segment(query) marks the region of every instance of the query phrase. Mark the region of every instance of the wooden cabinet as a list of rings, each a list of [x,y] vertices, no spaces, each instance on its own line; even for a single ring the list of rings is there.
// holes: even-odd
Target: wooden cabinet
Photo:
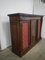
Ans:
[[[17,55],[22,56],[30,49],[39,41],[40,41],[41,37],[41,32],[42,20],[43,16],[37,15],[33,15],[21,13],[16,13],[18,14],[10,14],[8,15],[10,19],[10,26],[11,30],[10,28],[11,32],[11,36],[12,46],[12,51],[17,54]]]

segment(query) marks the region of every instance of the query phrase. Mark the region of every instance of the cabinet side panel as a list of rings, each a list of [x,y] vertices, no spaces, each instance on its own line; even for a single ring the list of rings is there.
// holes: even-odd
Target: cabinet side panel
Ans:
[[[16,23],[11,23],[11,35],[12,45],[12,49],[17,49],[17,28]]]
[[[22,51],[22,25],[19,21],[17,24],[17,28],[18,36],[18,42],[17,40],[18,46],[17,45],[19,53]]]

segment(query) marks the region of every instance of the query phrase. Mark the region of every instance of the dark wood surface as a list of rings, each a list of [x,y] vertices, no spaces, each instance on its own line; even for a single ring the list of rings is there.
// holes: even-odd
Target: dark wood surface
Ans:
[[[21,13],[15,13],[11,14],[8,14],[8,16],[26,16],[30,17],[28,16],[32,17],[30,16],[35,17],[39,17],[37,16],[43,17],[43,15],[37,15],[33,14]]]
[[[44,16],[36,15],[24,14],[20,13],[22,14],[16,13],[18,14],[12,14],[8,15],[10,19],[10,27],[11,35],[12,47],[12,51],[18,55],[18,56],[22,56],[29,50],[34,46],[36,46],[34,45],[38,43],[36,42],[39,42],[41,38],[41,30],[43,17]]]

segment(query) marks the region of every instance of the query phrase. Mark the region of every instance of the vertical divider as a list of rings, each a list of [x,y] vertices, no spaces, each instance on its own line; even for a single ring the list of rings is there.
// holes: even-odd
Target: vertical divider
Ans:
[[[36,39],[35,37],[36,41],[37,43],[38,37],[38,20],[36,20]]]
[[[31,19],[30,21],[30,44],[31,42]]]
[[[28,24],[28,42],[30,48],[31,45],[31,21],[29,21]]]

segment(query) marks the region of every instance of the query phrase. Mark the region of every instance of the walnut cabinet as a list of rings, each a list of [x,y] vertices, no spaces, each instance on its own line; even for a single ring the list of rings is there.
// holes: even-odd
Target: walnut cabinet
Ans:
[[[12,51],[19,56],[22,56],[29,50],[38,42],[40,41],[41,37],[41,32],[42,22],[43,16],[38,15],[34,15],[21,13],[18,13],[14,14],[10,14],[8,15],[10,20],[10,27],[11,35],[12,47]]]

